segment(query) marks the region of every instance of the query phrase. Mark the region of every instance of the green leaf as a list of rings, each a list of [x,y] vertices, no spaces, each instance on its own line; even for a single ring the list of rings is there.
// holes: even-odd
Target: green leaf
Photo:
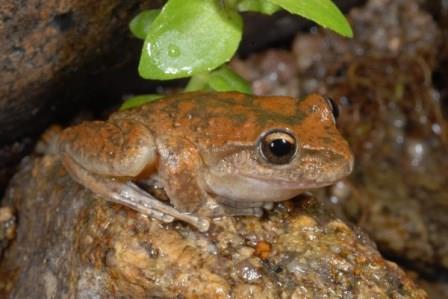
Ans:
[[[248,94],[251,94],[252,92],[251,88],[247,81],[241,77],[236,73],[225,65],[217,70],[212,72],[210,76],[208,84],[210,88],[216,91],[236,91]]]
[[[203,72],[205,73],[196,74],[192,76],[191,77],[185,88],[185,91],[188,92],[194,91],[205,90],[209,89],[208,83],[210,76],[210,72]]]
[[[344,16],[334,3],[330,0],[268,0],[271,2],[280,6],[291,13],[300,15],[313,21],[324,27],[326,27],[346,37],[353,37],[353,33],[350,25]]]
[[[213,0],[168,0],[161,12],[151,25],[143,47],[139,65],[139,73],[143,78],[165,80],[186,77],[211,70],[221,65],[230,59],[236,51],[242,36],[242,20],[240,15],[234,10],[221,5],[221,1]]]
[[[245,11],[249,11],[256,12],[268,15],[271,15],[281,9],[281,7],[270,2],[265,0],[243,0],[238,3],[237,7],[238,11],[245,12]]]
[[[129,24],[129,28],[133,35],[138,38],[144,40],[146,37],[148,32],[151,25],[155,19],[159,14],[161,10],[159,9],[154,9],[152,10],[145,10],[141,12],[136,16],[133,18]]]
[[[251,94],[252,92],[251,88],[248,82],[232,70],[225,65],[224,65],[218,69],[211,72],[207,72],[198,74],[192,76],[185,89],[185,91],[211,90],[223,92],[230,91],[236,91],[248,94]]]
[[[163,95],[155,94],[147,94],[145,95],[140,95],[132,97],[128,99],[123,103],[119,109],[119,110],[123,110],[132,108],[137,107],[142,105],[156,100],[163,97]]]

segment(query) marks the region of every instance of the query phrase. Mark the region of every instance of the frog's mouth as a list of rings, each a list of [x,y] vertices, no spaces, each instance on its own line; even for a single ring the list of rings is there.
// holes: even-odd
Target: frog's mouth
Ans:
[[[291,181],[283,179],[273,178],[265,179],[267,178],[257,176],[249,175],[242,175],[241,178],[245,178],[247,179],[254,180],[254,184],[261,183],[266,183],[270,184],[274,188],[300,190],[319,188],[330,185],[335,181],[332,179],[310,179],[302,178],[298,181]]]
[[[267,184],[273,189],[282,190],[296,190],[301,191],[329,186],[339,180],[347,176],[352,172],[354,165],[354,159],[347,159],[341,156],[332,154],[328,156],[325,162],[320,161],[321,166],[309,155],[308,159],[302,159],[300,166],[301,170],[299,172],[296,167],[292,172],[290,168],[282,169],[278,168],[271,172],[266,172],[263,176],[253,172],[237,173],[236,176],[241,180],[246,180],[248,184],[251,184],[256,187],[260,185]]]
[[[324,187],[330,185],[348,175],[352,170],[353,166],[353,162],[349,163],[341,163],[339,167],[335,167],[325,171],[313,172],[309,171],[307,175],[296,173],[295,175],[286,169],[281,175],[274,175],[274,173],[267,173],[264,175],[257,175],[253,173],[244,173],[240,172],[236,173],[217,173],[210,170],[204,177],[204,181],[207,191],[211,193],[230,200],[243,201],[259,201],[268,202],[281,201],[290,199],[307,190]]]

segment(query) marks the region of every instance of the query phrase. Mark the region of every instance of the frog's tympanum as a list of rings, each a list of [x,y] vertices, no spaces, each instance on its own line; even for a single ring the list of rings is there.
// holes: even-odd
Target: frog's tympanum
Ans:
[[[167,223],[177,219],[190,223],[203,232],[209,229],[209,218],[230,215],[262,215],[262,208],[269,208],[273,202],[290,199],[305,190],[329,185],[349,174],[353,167],[353,157],[347,143],[335,126],[336,108],[331,100],[314,93],[303,100],[280,96],[265,97],[234,93],[187,93],[148,103],[139,107],[114,113],[107,121],[86,122],[66,129],[61,135],[59,149],[65,167],[75,180],[104,198],[127,206]],[[146,183],[162,187],[171,203],[163,202],[139,187]]]

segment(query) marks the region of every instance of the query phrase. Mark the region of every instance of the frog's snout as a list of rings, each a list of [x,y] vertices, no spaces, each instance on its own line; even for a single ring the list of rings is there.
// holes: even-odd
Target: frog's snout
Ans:
[[[327,176],[326,180],[333,183],[351,174],[354,168],[354,157],[350,150],[343,154],[336,154],[328,160],[328,168],[326,172]]]

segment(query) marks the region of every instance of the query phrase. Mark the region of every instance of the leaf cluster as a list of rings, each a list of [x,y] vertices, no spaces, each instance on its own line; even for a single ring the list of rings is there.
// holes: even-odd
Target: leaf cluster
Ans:
[[[146,79],[163,80],[191,77],[186,89],[189,91],[203,89],[208,89],[222,91],[234,90],[247,93],[251,92],[249,85],[239,76],[223,65],[231,59],[235,53],[241,40],[243,31],[243,24],[241,12],[251,11],[270,15],[282,9],[309,19],[342,35],[348,37],[353,35],[351,28],[345,17],[331,0],[168,0],[162,9],[146,10],[138,14],[130,23],[130,30],[136,37],[144,40],[138,69],[140,76]]]

